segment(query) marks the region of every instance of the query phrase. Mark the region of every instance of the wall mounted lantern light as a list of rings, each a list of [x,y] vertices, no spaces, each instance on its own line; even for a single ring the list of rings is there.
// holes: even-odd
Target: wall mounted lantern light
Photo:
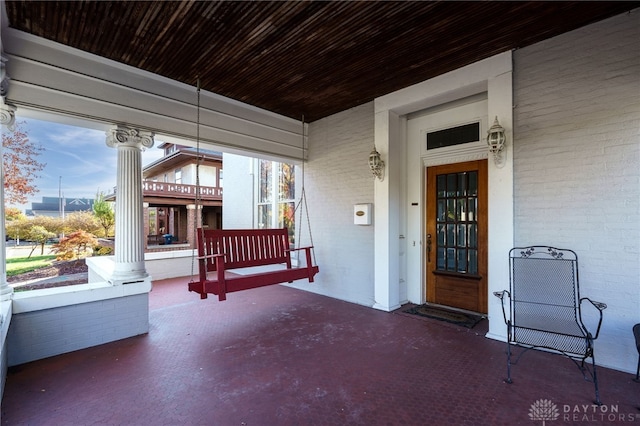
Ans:
[[[373,175],[382,181],[384,180],[384,171],[385,163],[381,158],[380,153],[376,151],[375,144],[373,150],[369,155],[368,163],[371,171]]]
[[[487,138],[487,143],[489,147],[489,152],[493,154],[495,164],[501,163],[502,159],[502,152],[505,146],[506,138],[505,134],[505,130],[499,123],[496,115],[493,125],[489,128]]]

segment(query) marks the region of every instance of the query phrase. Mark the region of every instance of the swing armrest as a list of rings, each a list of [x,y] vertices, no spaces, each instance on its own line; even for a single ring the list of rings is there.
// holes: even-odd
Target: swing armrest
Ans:
[[[221,257],[225,255],[226,254],[220,253],[216,254],[212,254],[208,255],[200,256],[197,257],[198,260],[202,260],[214,258]]]
[[[285,251],[291,252],[294,251],[308,250],[314,248],[314,246],[305,246],[307,247],[302,247],[286,249]]]

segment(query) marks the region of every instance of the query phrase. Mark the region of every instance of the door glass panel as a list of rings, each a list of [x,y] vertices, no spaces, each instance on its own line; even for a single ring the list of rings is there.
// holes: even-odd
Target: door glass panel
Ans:
[[[463,249],[459,249],[457,253],[458,257],[457,261],[458,263],[458,268],[457,272],[463,273],[467,272],[467,250]]]
[[[455,225],[453,224],[448,224],[446,225],[447,229],[447,239],[446,237],[447,246],[451,246],[455,245]]]
[[[466,233],[466,228],[467,226],[463,224],[458,224],[457,226],[458,230],[457,237],[457,247],[466,248],[467,244]]]
[[[471,248],[477,248],[477,224],[472,224],[470,225],[469,226],[469,236],[468,247]]]
[[[477,196],[478,184],[477,176],[477,172],[471,172],[470,174],[469,172],[468,189],[468,195],[473,196]]]
[[[448,174],[447,177],[447,194],[445,194],[449,197],[455,196],[457,191],[457,179],[456,174]]]
[[[445,197],[446,193],[446,175],[438,175],[437,178],[437,196],[440,197]]]
[[[444,247],[443,249],[442,247],[437,249],[437,269],[440,270],[444,270],[445,268],[445,257],[446,252]]]
[[[467,181],[466,177],[467,173],[459,173],[458,176],[458,196],[465,196],[467,191],[466,192]]]
[[[446,253],[447,251],[447,270],[450,271],[455,271],[456,269],[456,250],[453,248],[447,248]]]
[[[478,272],[477,250],[469,250],[469,262],[468,273],[473,274],[477,274]]]
[[[437,237],[436,242],[436,270],[454,272],[462,274],[477,274],[477,232],[478,228],[477,219],[477,205],[478,183],[477,170],[467,172],[443,174],[436,176],[437,185],[436,204],[437,213],[436,220]]]
[[[446,201],[444,200],[438,200],[437,202],[438,206],[437,219],[438,222],[444,222],[446,218]]]
[[[438,225],[437,228],[437,245],[440,247],[444,247],[446,242],[445,226],[443,225]]]

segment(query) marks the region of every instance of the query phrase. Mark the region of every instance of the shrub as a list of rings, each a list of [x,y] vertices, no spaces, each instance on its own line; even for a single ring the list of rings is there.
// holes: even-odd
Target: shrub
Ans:
[[[93,255],[96,256],[105,256],[112,255],[114,251],[113,248],[109,246],[104,246],[98,245],[93,248]]]

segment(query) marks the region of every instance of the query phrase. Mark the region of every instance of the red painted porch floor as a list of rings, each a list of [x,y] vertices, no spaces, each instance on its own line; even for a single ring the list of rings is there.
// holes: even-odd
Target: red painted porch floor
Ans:
[[[593,407],[593,385],[585,380],[572,362],[560,356],[529,350],[513,368],[514,384],[503,383],[506,372],[505,344],[485,338],[486,321],[470,330],[447,323],[399,313],[387,313],[286,287],[276,286],[230,294],[227,301],[200,300],[196,294],[187,292],[186,279],[155,282],[150,298],[150,334],[144,335],[10,368],[2,404],[2,425],[456,425],[537,425],[584,424],[640,424],[640,384],[632,381],[633,375],[603,368],[598,369],[603,407]],[[535,419],[529,418],[533,404],[541,400],[550,400],[550,411],[539,411]]]

